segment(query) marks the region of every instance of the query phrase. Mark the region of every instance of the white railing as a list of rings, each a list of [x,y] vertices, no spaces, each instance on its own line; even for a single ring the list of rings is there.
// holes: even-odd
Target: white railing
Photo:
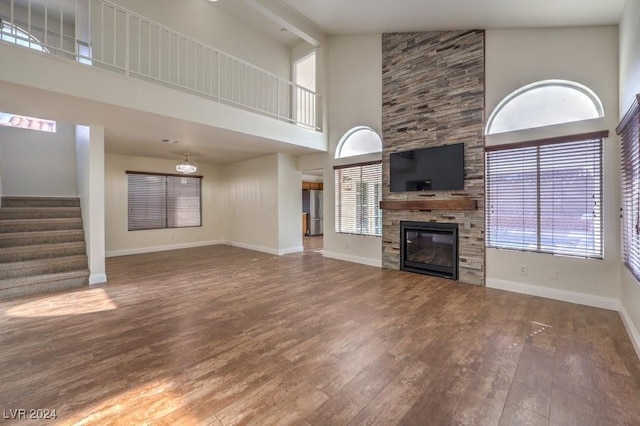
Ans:
[[[318,130],[321,123],[319,95],[290,81],[119,6],[104,0],[0,0],[0,40],[39,50],[51,54],[65,57],[86,64],[111,70],[205,96],[214,100],[270,116],[277,119]]]

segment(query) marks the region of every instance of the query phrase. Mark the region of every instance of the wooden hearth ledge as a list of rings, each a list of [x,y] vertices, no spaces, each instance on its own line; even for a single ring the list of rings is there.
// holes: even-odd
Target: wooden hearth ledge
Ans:
[[[473,210],[477,210],[477,200],[465,198],[460,199],[444,200],[439,199],[421,200],[417,200],[411,201],[407,200],[395,201],[380,201],[380,209],[391,210],[443,210],[450,211]]]

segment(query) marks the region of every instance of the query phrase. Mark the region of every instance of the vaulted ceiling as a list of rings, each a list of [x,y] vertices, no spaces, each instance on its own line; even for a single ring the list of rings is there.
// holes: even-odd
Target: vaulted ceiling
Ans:
[[[328,34],[353,34],[454,29],[487,29],[606,25],[617,24],[620,20],[625,0],[542,0],[530,1],[508,0],[314,0],[276,0],[287,5],[317,24]]]

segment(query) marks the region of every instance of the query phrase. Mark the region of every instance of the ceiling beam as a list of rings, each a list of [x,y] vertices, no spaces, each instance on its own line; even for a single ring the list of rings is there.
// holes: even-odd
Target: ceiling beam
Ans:
[[[245,2],[290,32],[296,35],[313,46],[318,47],[325,44],[327,36],[315,23],[299,13],[288,7],[282,5],[274,0],[245,0]]]

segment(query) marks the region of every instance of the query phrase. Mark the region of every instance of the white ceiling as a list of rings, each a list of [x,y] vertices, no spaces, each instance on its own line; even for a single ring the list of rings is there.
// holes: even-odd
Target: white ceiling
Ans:
[[[316,23],[327,33],[332,35],[437,30],[520,28],[567,26],[581,26],[617,24],[620,20],[625,0],[417,0],[277,0],[294,9]]]
[[[267,18],[261,13],[254,8],[243,1],[235,0],[224,0],[213,3],[212,6],[216,7],[246,24],[252,28],[264,34],[271,39],[286,47],[291,48],[302,42],[302,39],[289,31],[282,31],[282,27],[270,19]]]

